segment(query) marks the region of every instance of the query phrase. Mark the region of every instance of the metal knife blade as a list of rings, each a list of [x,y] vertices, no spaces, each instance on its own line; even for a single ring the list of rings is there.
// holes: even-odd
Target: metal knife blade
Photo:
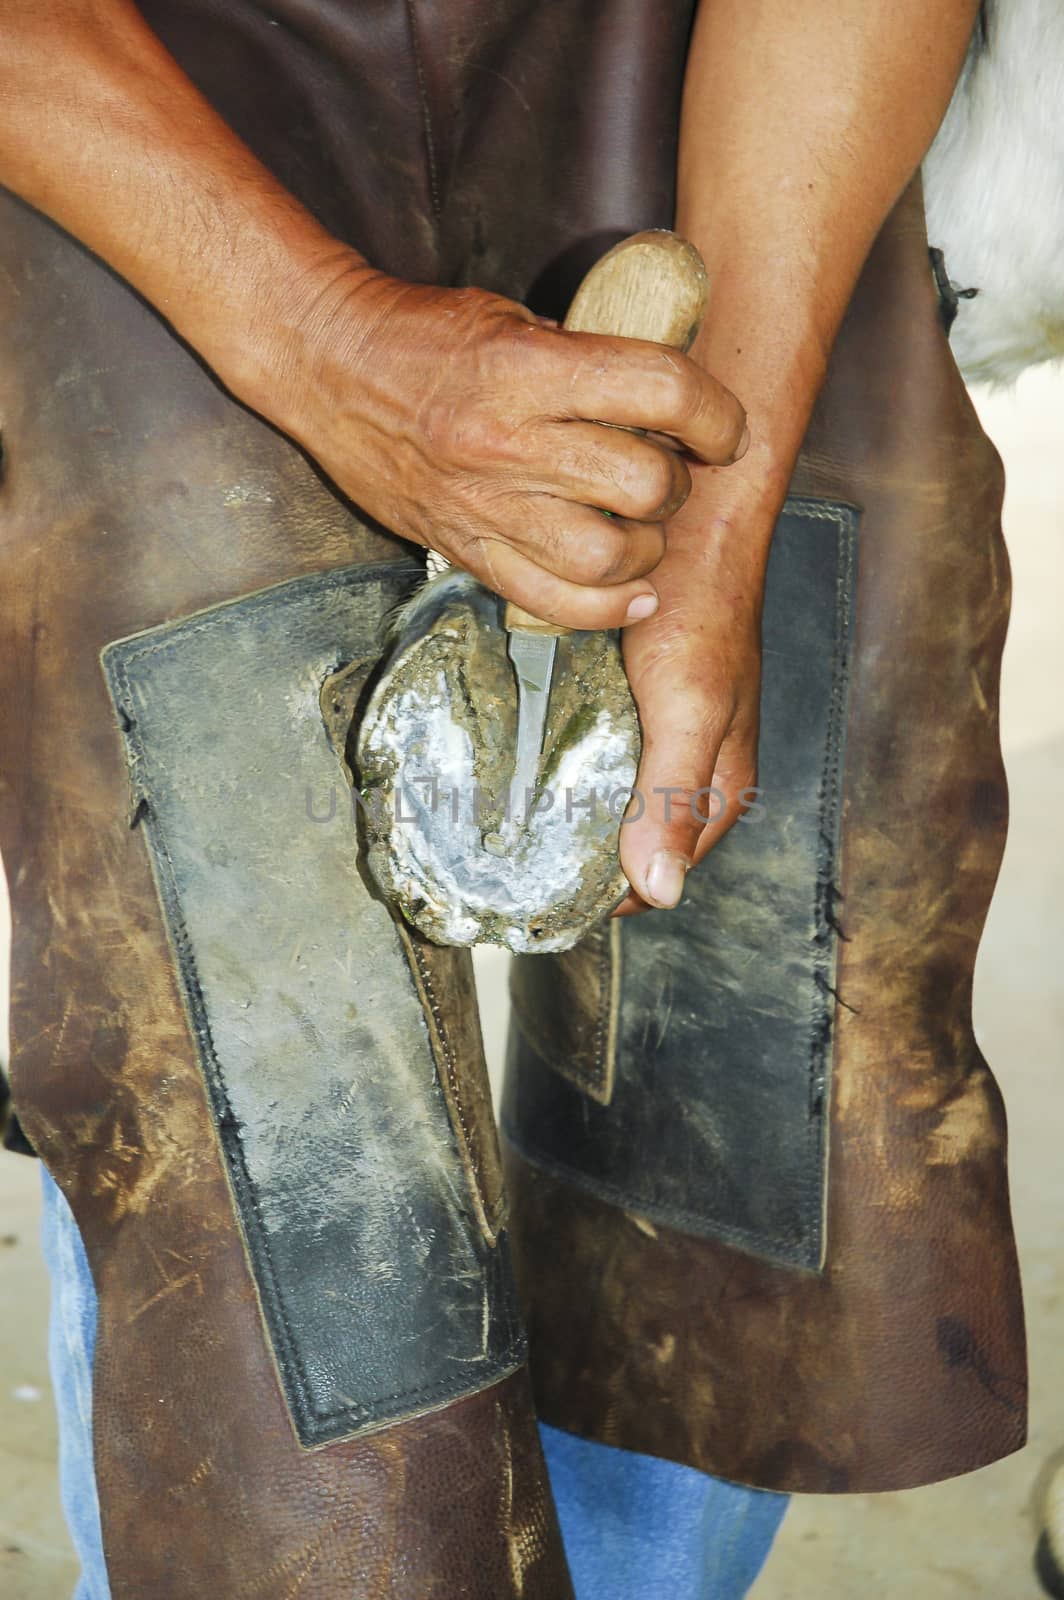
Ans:
[[[513,778],[511,783],[508,833],[512,836],[526,824],[538,784],[540,757],[543,743],[557,643],[557,634],[512,627],[508,632],[508,652],[514,667],[518,686],[518,711],[517,744]]]

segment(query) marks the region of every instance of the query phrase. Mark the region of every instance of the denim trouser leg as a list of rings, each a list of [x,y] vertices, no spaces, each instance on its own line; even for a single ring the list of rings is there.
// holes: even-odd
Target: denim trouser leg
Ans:
[[[787,1504],[786,1497],[734,1486],[675,1464],[591,1443],[544,1426],[543,1442],[578,1600],[741,1600],[762,1567]],[[51,1177],[42,1168],[44,1196],[43,1243],[52,1282],[49,1355],[59,1421],[61,1500],[83,1573],[73,1600],[110,1600],[93,1466],[91,1377],[96,1325],[96,1297],[84,1249],[72,1212]]]
[[[578,1600],[732,1600],[745,1595],[762,1568],[787,1505],[789,1497],[734,1485],[674,1463],[602,1445],[544,1426],[541,1431],[563,1537]]]
[[[109,1587],[103,1553],[99,1509],[93,1462],[92,1423],[92,1370],[96,1328],[96,1296],[83,1245],[74,1217],[61,1192],[42,1164],[44,1210],[42,1229],[43,1250],[51,1278],[51,1303],[49,1325],[49,1360],[58,1416],[60,1489],[65,1518],[83,1571],[73,1600],[109,1600]]]

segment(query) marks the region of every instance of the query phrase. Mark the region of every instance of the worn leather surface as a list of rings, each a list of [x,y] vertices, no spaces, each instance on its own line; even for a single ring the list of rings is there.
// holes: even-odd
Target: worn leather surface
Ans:
[[[432,944],[407,924],[397,925],[421,999],[436,1062],[440,1086],[451,1115],[451,1121],[474,1206],[487,1240],[494,1244],[506,1224],[507,1208],[501,1153],[487,1072],[469,1072],[469,1061],[484,1061],[476,988],[471,964],[455,962],[451,949]]]
[[[729,1241],[768,1259],[818,1271],[822,1261],[827,1159],[827,1114],[837,935],[839,796],[857,559],[857,516],[850,508],[825,501],[791,500],[776,527],[766,586],[758,781],[763,797],[689,880],[682,906],[671,916],[621,920],[605,960],[553,955],[514,964],[514,1027],[502,1125],[509,1140],[533,1163],[650,1221]],[[575,1049],[562,1047],[540,1019],[556,1010],[558,992],[567,994],[560,1026],[576,1031]],[[698,805],[705,816],[721,802],[705,794]],[[609,1027],[612,991],[619,996],[619,1014]],[[591,950],[604,954],[601,934]]]
[[[695,0],[604,0],[358,0],[141,0],[139,9],[252,149],[340,236],[354,243],[375,265],[412,279],[451,284],[473,283],[521,298],[543,314],[562,316],[584,272],[605,248],[632,231],[672,222],[679,95]]]
[[[549,1422],[632,1449],[657,1453],[762,1487],[819,1492],[898,1489],[970,1470],[1018,1448],[1024,1442],[1026,1391],[1022,1308],[1007,1196],[1005,1119],[998,1089],[971,1031],[974,957],[1004,845],[1007,801],[997,733],[997,683],[1010,591],[1000,524],[1002,468],[973,413],[939,326],[917,190],[900,204],[871,256],[843,332],[795,482],[798,492],[850,501],[862,511],[855,625],[842,788],[839,919],[824,1271],[797,1271],[610,1203],[508,1153],[515,1252],[526,1307],[538,1408]],[[660,940],[653,916],[626,935],[625,960],[654,959]],[[677,1138],[647,1112],[643,1138]],[[574,1035],[573,1049],[586,1050],[587,1018]]]
[[[381,618],[411,587],[406,563],[341,569],[303,577],[109,646],[102,657],[130,760],[132,814],[145,835],[252,1270],[294,1425],[305,1446],[370,1430],[481,1390],[523,1364],[524,1346],[506,1247],[482,1236],[482,1196],[467,1176],[430,1041],[425,1009],[392,917],[360,877],[350,804],[335,805],[338,765],[321,713],[319,686],[339,667],[381,644]]]
[[[500,1149],[489,1079],[484,1064],[484,1050],[472,963],[456,960],[454,949],[432,943],[399,916],[393,916],[394,927],[405,952],[429,1036],[440,1088],[447,1105],[472,1204],[485,1239],[494,1244],[505,1225],[507,1208]],[[373,680],[388,660],[376,644],[367,654],[359,656],[327,677],[319,695],[323,722],[347,783],[364,876],[361,827],[368,802],[359,793],[352,764],[362,709]],[[332,816],[335,809],[332,786],[321,814]],[[480,1063],[480,1070],[470,1071],[470,1063]]]
[[[290,1419],[232,1197],[140,827],[129,829],[126,761],[97,658],[106,643],[310,572],[397,558],[397,542],[362,522],[290,444],[234,403],[150,311],[100,264],[16,201],[4,200],[0,220],[0,363],[5,451],[0,740],[0,836],[14,907],[12,1066],[16,1102],[27,1131],[66,1191],[86,1240],[102,1309],[95,1383],[96,1459],[114,1600],[158,1596],[372,1597],[564,1600],[570,1589],[522,1376],[365,1438],[302,1449]],[[529,293],[541,310],[561,309],[586,263],[617,236],[670,220],[679,89],[692,5],[513,0],[490,7],[381,0],[353,7],[330,0],[149,0],[144,13],[226,117],[298,196],[381,267],[411,278]],[[475,1030],[444,1017],[460,1088],[447,1107],[484,1103]],[[468,999],[468,968],[457,954],[426,959],[442,1013]],[[484,1222],[497,1230],[501,1208],[490,1140],[476,1137],[490,1189]]]
[[[101,1297],[94,1422],[105,1535],[114,1600],[200,1596],[381,1600],[562,1600],[570,1592],[522,1375],[372,1436],[302,1450],[294,1433],[239,1228],[140,828],[129,830],[126,763],[97,658],[105,643],[308,572],[397,558],[397,542],[361,522],[288,443],[232,402],[148,309],[72,242],[11,200],[0,216],[0,375],[5,449],[0,737],[0,837],[14,905],[12,1067],[18,1111],[75,1208]],[[827,1236],[837,1254],[820,1280],[659,1228],[657,1241],[600,1201],[519,1177],[523,1251],[541,1286],[532,1312],[542,1404],[568,1425],[771,1481],[860,1484],[953,1471],[1011,1448],[1021,1435],[1020,1331],[996,1092],[972,1045],[966,1013],[971,956],[1001,843],[1000,787],[992,709],[1004,610],[998,472],[924,315],[915,251],[896,233],[877,259],[800,490],[861,503],[878,551],[863,573],[857,627],[867,635],[850,806],[874,803],[847,893],[886,881],[892,916],[877,893],[839,983],[868,993],[861,1029],[837,1028],[835,1120]],[[561,310],[583,266],[613,237],[670,220],[675,116],[691,4],[523,0],[488,6],[325,0],[152,0],[145,13],[238,130],[304,201],[381,266],[408,276],[525,292],[541,311]],[[920,797],[935,800],[936,851],[910,858],[911,812],[885,825],[874,798],[893,765],[919,773]],[[935,959],[906,964],[901,921],[917,907],[919,948],[934,934]],[[437,992],[469,982],[462,957],[433,956]],[[937,746],[945,703],[959,731],[938,759]]]
[[[146,307],[63,236],[13,201],[5,201],[0,240],[7,274],[0,321],[6,472],[2,491],[5,587],[0,828],[13,901],[12,1069],[16,1102],[36,1145],[68,1194],[86,1241],[100,1301],[94,1427],[106,1551],[114,1600],[218,1594],[451,1600],[451,1596],[566,1595],[569,1586],[523,1373],[368,1437],[306,1449],[299,1442],[266,1329],[152,876],[143,824],[130,828],[130,772],[98,657],[107,642],[299,575],[361,562],[393,564],[404,548],[358,521],[286,441],[231,402]],[[373,972],[377,943],[359,948],[351,992]],[[482,1058],[471,1051],[462,1058],[467,1082],[475,1085]],[[288,1087],[297,1100],[306,1090],[293,1057]]]

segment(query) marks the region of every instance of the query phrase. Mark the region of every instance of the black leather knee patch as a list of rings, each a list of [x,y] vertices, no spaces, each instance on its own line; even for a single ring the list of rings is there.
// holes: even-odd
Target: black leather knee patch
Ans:
[[[766,594],[758,809],[737,825],[690,878],[681,908],[614,923],[565,956],[522,957],[514,970],[515,1017],[504,1114],[505,1134],[527,1158],[652,1222],[725,1240],[767,1258],[818,1270],[823,1260],[827,1166],[827,1120],[836,943],[845,909],[838,907],[839,795],[848,685],[858,517],[851,507],[791,498],[779,522],[770,562]]]
[[[380,1427],[480,1390],[517,1367],[525,1355],[505,1244],[486,1239],[438,1076],[423,1006],[395,924],[359,877],[350,801],[318,704],[322,683],[344,663],[380,650],[380,619],[409,588],[416,569],[404,564],[339,570],[297,580],[108,646],[102,659],[129,753],[133,818],[145,832],[179,977],[268,1330],[297,1434],[306,1446]]]

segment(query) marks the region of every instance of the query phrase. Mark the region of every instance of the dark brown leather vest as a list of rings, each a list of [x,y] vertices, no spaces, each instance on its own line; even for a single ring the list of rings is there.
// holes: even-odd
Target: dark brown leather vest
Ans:
[[[66,236],[10,198],[3,203],[0,357],[5,442],[1,844],[14,899],[13,1070],[19,1115],[78,1216],[101,1297],[94,1426],[105,1535],[114,1600],[218,1594],[408,1600],[562,1600],[570,1591],[535,1432],[510,1278],[499,1165],[466,957],[414,943],[370,900],[318,786],[298,836],[270,773],[326,771],[328,725],[351,715],[341,696],[317,709],[322,684],[379,649],[379,618],[413,574],[407,548],[361,521],[287,441],[234,403],[135,295]],[[993,708],[1007,601],[998,462],[973,418],[938,326],[915,192],[888,225],[858,295],[799,475],[793,537],[829,523],[821,570],[854,559],[824,649],[844,662],[825,691],[823,737],[838,756],[829,865],[843,906],[817,1018],[818,1044],[794,1065],[817,1111],[792,1123],[811,1150],[792,1231],[769,1168],[726,1169],[734,1203],[711,1197],[685,1214],[646,1171],[609,1178],[610,1142],[574,1147],[567,1130],[588,1104],[643,1119],[644,1149],[662,1136],[644,1080],[671,1058],[626,1049],[639,1015],[619,1013],[627,979],[669,962],[646,933],[598,938],[573,957],[521,971],[510,1107],[512,1229],[541,1412],[565,1427],[774,1487],[880,1488],[968,1469],[1018,1446],[1024,1429],[1022,1335],[997,1092],[970,1035],[970,971],[1002,844],[1004,801]],[[670,221],[677,112],[692,5],[633,0],[409,1],[145,4],[149,21],[239,133],[326,224],[384,268],[414,279],[487,285],[559,313],[583,267],[619,234]],[[745,1146],[713,1131],[744,1082],[706,1068],[690,1086],[708,1142],[686,1148],[693,1164]],[[751,1189],[770,1197],[741,1230]]]

